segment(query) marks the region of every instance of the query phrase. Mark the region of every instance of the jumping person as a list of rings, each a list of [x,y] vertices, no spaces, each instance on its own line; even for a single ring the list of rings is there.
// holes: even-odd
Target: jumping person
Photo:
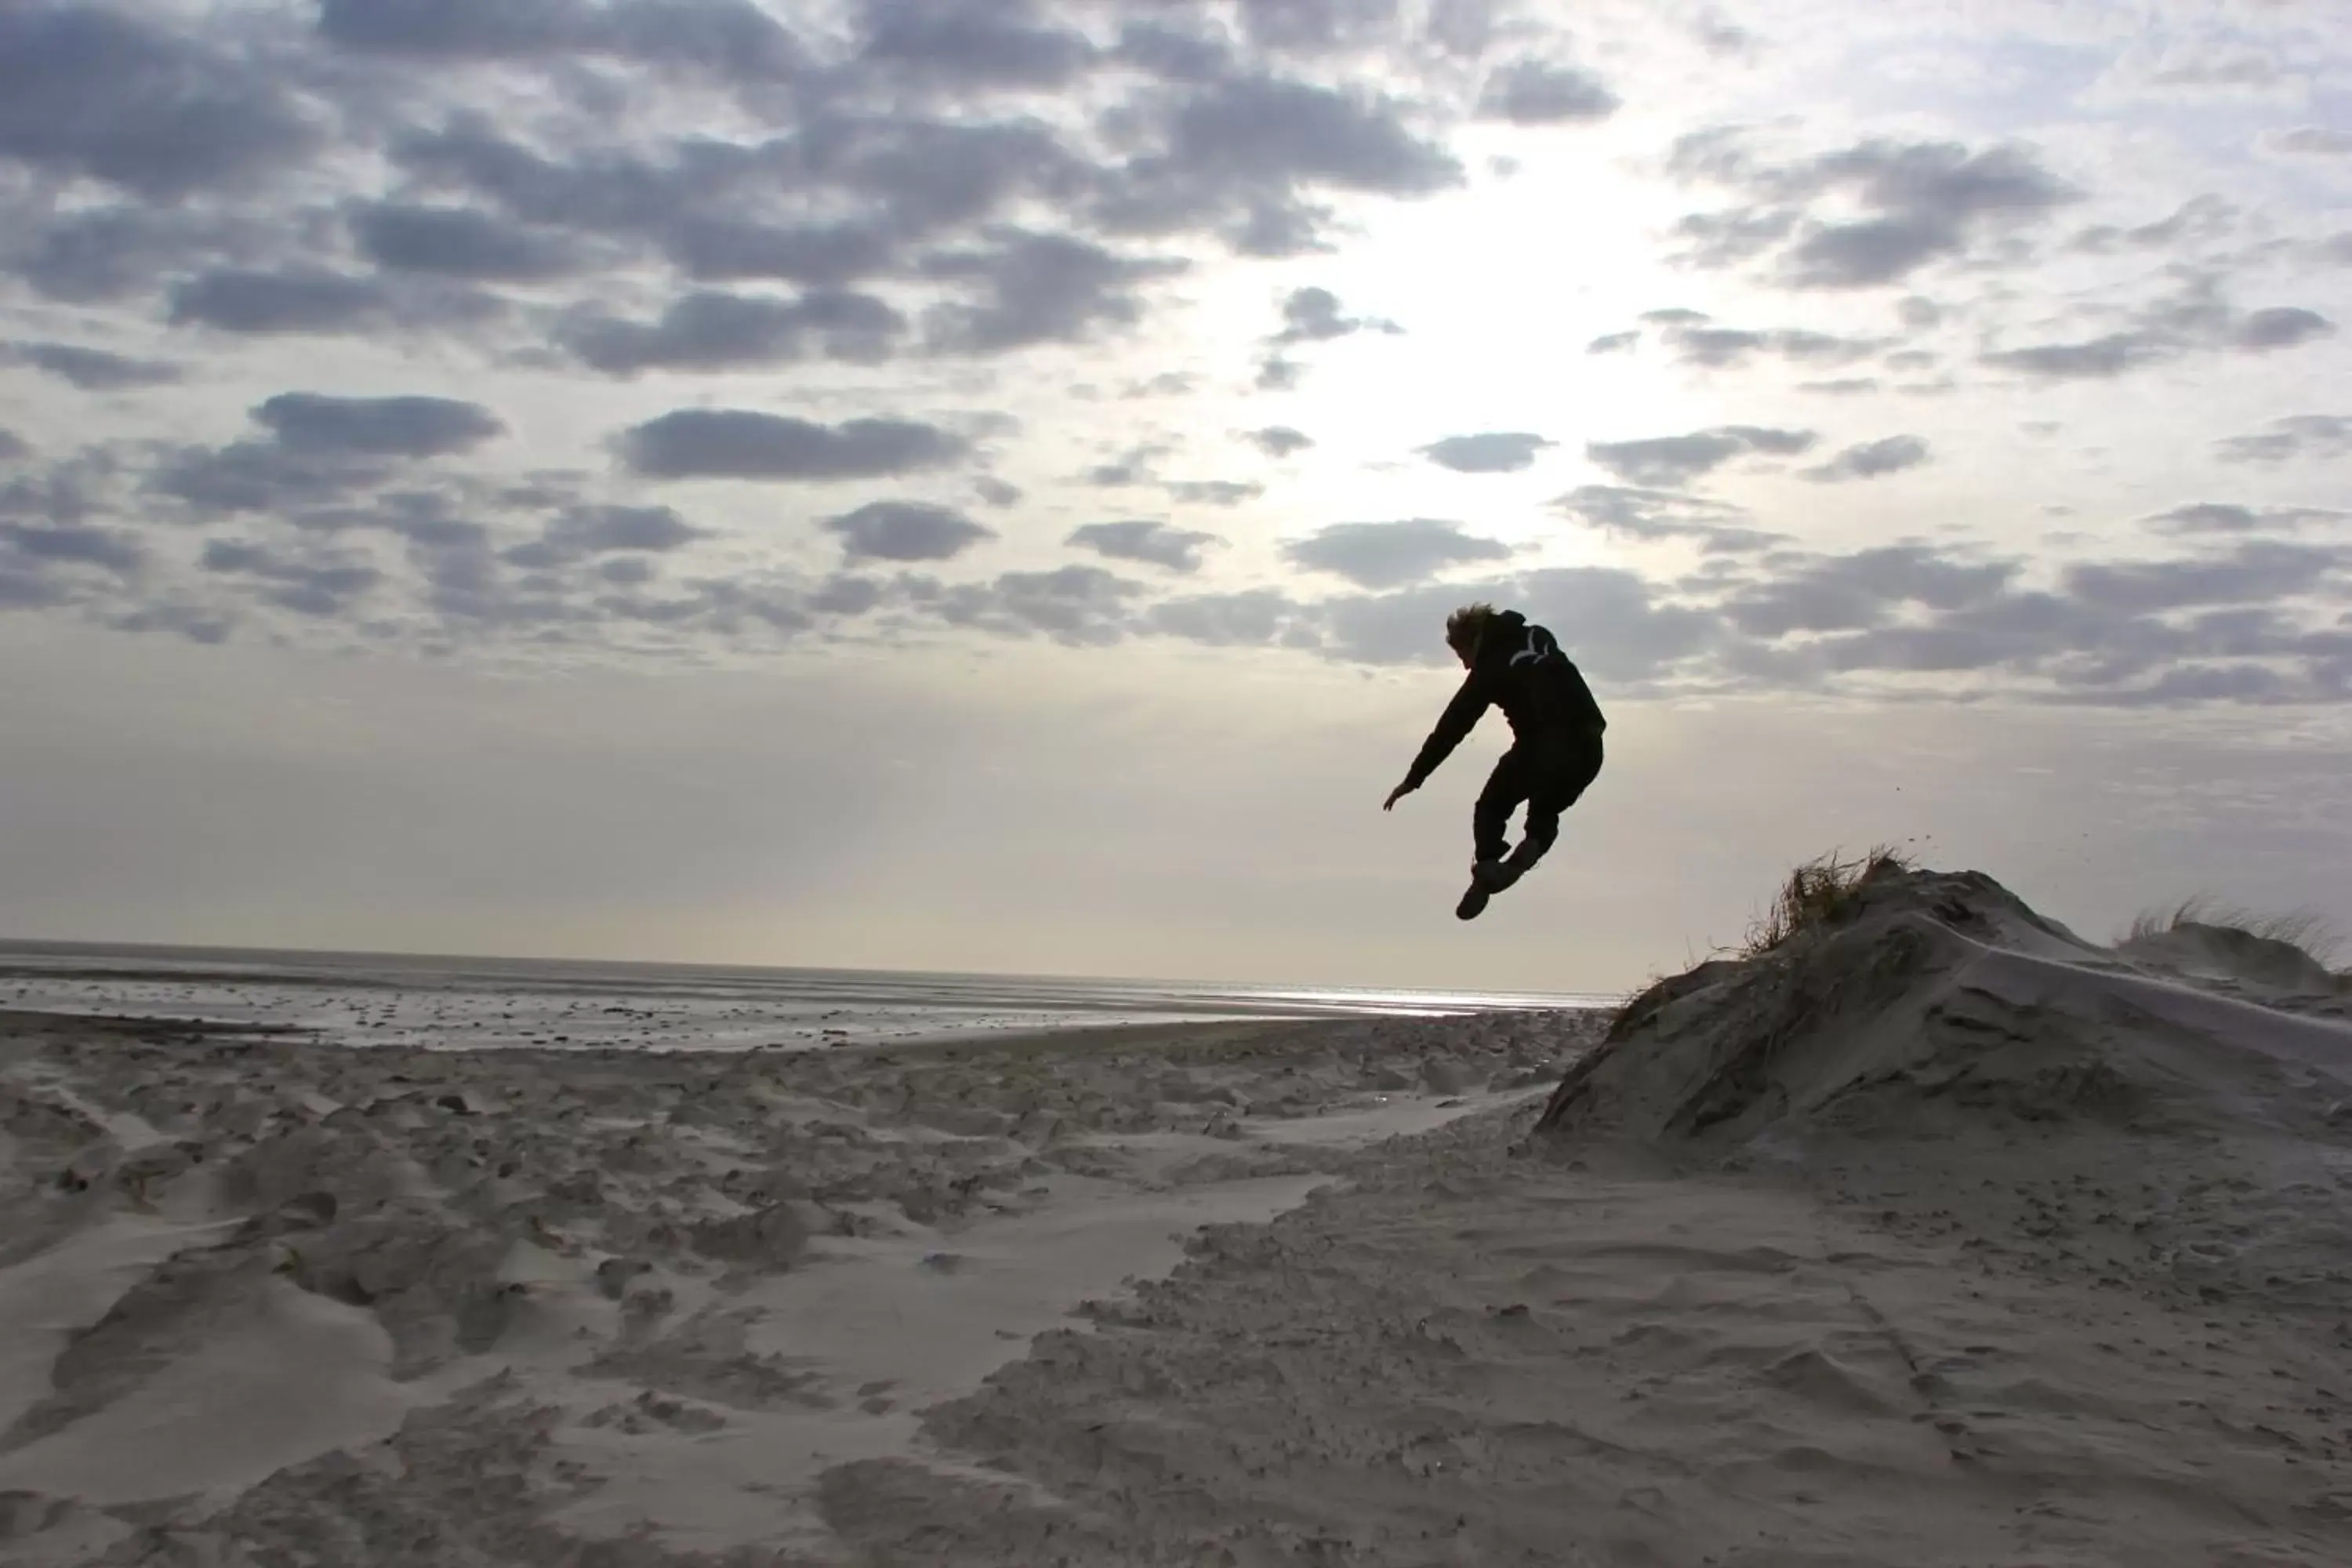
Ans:
[[[1490,705],[1501,707],[1513,731],[1514,742],[1496,763],[1473,809],[1474,857],[1471,884],[1455,909],[1458,919],[1475,919],[1492,895],[1509,888],[1540,859],[1557,837],[1559,816],[1589,786],[1602,767],[1605,720],[1581,674],[1548,629],[1528,623],[1522,614],[1477,602],[1454,611],[1445,622],[1445,640],[1468,673],[1421,749],[1403,781],[1388,795],[1383,811],[1419,787],[1469,734]],[[1521,843],[1507,854],[1507,828],[1513,811],[1523,803],[1528,806]]]

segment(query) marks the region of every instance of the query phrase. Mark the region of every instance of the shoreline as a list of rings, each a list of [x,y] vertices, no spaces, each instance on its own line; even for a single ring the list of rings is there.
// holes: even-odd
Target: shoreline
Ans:
[[[376,985],[311,982],[117,984],[101,977],[73,975],[0,986],[0,1011],[121,1020],[153,1018],[219,1027],[303,1032],[323,1043],[353,1047],[421,1046],[464,1050],[625,1047],[685,1051],[830,1049],[847,1045],[928,1046],[1074,1034],[1103,1040],[1179,1037],[1202,1029],[1255,1029],[1327,1022],[1446,1020],[1509,1013],[1587,1013],[1614,1002],[1583,998],[1487,998],[1391,992],[1349,999],[1305,994],[1223,994],[1041,989],[1026,992],[943,989],[913,976],[892,977],[898,988],[866,991],[594,990],[433,985],[429,977]]]

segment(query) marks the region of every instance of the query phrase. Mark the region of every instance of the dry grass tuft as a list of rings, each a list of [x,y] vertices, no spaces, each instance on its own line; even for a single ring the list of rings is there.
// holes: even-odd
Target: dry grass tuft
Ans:
[[[2152,939],[2190,923],[2233,931],[2294,947],[2324,966],[2333,968],[2346,943],[2340,932],[2325,916],[2308,910],[2266,915],[2199,893],[2170,907],[2146,910],[2133,920],[2121,942]]]
[[[1880,845],[1857,858],[1843,858],[1834,851],[1794,867],[1769,910],[1752,924],[1736,956],[1751,959],[1774,951],[1801,932],[1833,921],[1851,906],[1863,881],[1883,868],[1909,871],[1913,862],[1892,847]]]

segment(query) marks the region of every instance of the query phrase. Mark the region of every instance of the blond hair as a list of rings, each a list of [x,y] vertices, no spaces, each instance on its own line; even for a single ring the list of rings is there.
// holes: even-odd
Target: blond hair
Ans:
[[[1491,604],[1477,602],[1461,606],[1448,616],[1445,626],[1445,636],[1448,646],[1458,653],[1466,654],[1474,653],[1486,629],[1498,613]]]

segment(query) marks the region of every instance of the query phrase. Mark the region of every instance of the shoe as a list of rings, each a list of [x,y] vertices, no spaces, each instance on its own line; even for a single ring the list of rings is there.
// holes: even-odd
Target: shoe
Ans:
[[[1471,884],[1457,905],[1456,918],[1466,921],[1476,918],[1485,909],[1492,894],[1507,888],[1517,879],[1517,873],[1502,861],[1480,861],[1474,864]]]

